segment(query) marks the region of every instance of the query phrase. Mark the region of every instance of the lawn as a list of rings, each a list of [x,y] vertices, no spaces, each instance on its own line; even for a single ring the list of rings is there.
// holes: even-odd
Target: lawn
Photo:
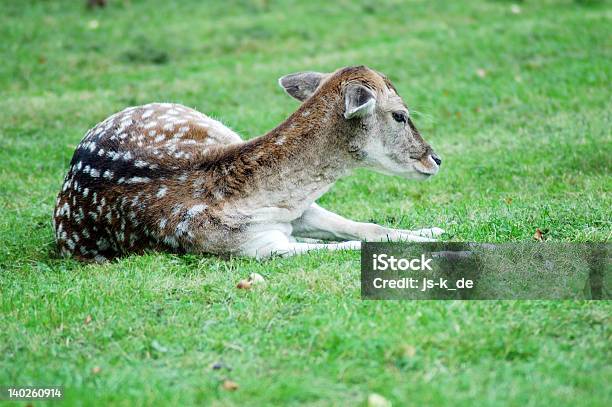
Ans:
[[[415,1],[405,2],[337,1],[109,1],[108,8],[88,11],[82,1],[5,0],[0,5],[0,385],[63,385],[66,405],[292,405],[364,405],[370,393],[378,393],[396,405],[605,406],[612,404],[611,302],[535,301],[360,301],[358,252],[321,253],[264,261],[155,253],[129,257],[104,265],[86,265],[57,256],[50,222],[53,206],[75,146],[92,125],[126,106],[164,100],[181,103],[212,115],[248,138],[267,132],[298,107],[277,85],[277,77],[300,70],[330,71],[342,66],[364,64],[388,74],[410,107],[416,124],[444,160],[441,172],[428,182],[419,183],[362,171],[340,181],[319,201],[322,206],[353,219],[406,228],[438,226],[447,231],[442,240],[487,242],[532,241],[537,227],[549,241],[609,241],[612,232],[611,39],[612,6],[606,1]],[[254,271],[264,276],[267,286],[248,291],[235,289],[236,283]],[[239,384],[234,392],[223,387],[225,379]]]

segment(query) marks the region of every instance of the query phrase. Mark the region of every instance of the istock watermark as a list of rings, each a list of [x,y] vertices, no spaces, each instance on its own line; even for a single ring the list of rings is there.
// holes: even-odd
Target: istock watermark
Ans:
[[[363,299],[407,300],[430,299],[461,299],[465,300],[494,299],[536,299],[551,300],[580,299],[599,300],[610,299],[611,274],[610,243],[563,243],[535,242],[495,244],[461,243],[441,243],[364,243],[361,254],[361,293]]]
[[[425,254],[421,254],[420,258],[409,259],[403,258],[396,258],[395,256],[382,253],[381,255],[373,254],[372,258],[373,260],[373,269],[382,271],[391,270],[432,270],[430,263],[434,258],[426,258]]]

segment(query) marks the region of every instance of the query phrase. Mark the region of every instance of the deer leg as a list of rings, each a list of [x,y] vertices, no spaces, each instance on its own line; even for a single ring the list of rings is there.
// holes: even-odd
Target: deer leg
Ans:
[[[351,240],[374,241],[396,241],[419,242],[428,242],[435,241],[433,238],[440,235],[445,232],[439,228],[421,229],[414,231],[388,228],[370,223],[356,222],[345,218],[332,212],[328,211],[313,203],[303,214],[301,217],[292,222],[294,236],[328,240],[336,240],[340,241]]]
[[[338,243],[313,243],[295,242],[295,239],[277,230],[272,230],[266,232],[262,231],[253,236],[246,245],[241,248],[240,254],[251,257],[255,257],[259,259],[277,255],[285,257],[301,254],[316,250],[326,250],[330,251],[341,250],[360,250],[361,246],[361,241],[350,241]]]

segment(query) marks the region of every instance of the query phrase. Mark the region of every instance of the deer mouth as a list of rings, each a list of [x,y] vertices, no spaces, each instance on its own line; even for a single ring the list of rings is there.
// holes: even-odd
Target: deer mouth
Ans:
[[[416,167],[415,168],[415,169],[417,173],[426,177],[429,177],[435,175],[435,172],[429,172],[423,171]]]
[[[413,167],[417,173],[425,177],[429,177],[435,175],[439,170],[439,166],[434,160],[430,154],[422,158],[415,161]]]

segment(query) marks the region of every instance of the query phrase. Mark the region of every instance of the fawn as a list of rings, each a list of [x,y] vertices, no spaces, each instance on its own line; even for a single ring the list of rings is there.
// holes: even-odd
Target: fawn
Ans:
[[[390,81],[382,74],[363,66],[340,69],[332,73],[302,72],[282,77],[278,82],[288,94],[303,102],[291,116],[265,135],[246,141],[227,127],[197,111],[178,104],[156,103],[124,109],[89,130],[77,148],[56,203],[54,225],[56,239],[62,253],[84,260],[104,261],[124,254],[152,249],[183,252],[266,257],[274,254],[291,255],[318,249],[360,249],[360,241],[429,241],[443,233],[442,229],[399,230],[349,220],[319,207],[315,202],[337,180],[357,168],[369,168],[382,173],[423,180],[438,172],[441,161],[413,124],[405,104]],[[295,237],[333,241],[337,243],[297,242]]]

